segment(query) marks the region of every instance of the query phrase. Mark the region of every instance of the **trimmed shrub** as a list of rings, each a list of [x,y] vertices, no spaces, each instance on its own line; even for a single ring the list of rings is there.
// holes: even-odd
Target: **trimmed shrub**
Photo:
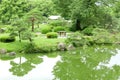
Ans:
[[[58,33],[54,32],[50,32],[48,33],[47,34],[47,38],[57,38],[58,37]]]
[[[4,43],[10,42],[14,42],[15,41],[15,37],[9,36],[1,36],[0,39],[1,42],[6,42]]]
[[[54,27],[54,31],[56,32],[61,31],[65,31],[65,28],[61,26],[56,26],[58,27]]]
[[[41,29],[41,33],[44,34],[45,34],[52,31],[51,27],[50,26],[46,26],[42,28]]]

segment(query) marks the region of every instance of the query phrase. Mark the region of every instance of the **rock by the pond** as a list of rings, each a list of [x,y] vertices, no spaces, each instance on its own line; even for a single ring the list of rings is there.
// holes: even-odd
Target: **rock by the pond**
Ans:
[[[76,48],[71,44],[69,44],[67,48],[68,52],[70,50],[74,50]]]
[[[6,54],[7,52],[7,50],[5,49],[0,49],[0,54]]]
[[[4,33],[5,31],[5,29],[4,28],[0,28],[0,33]]]
[[[8,53],[8,55],[12,56],[16,55],[16,52],[12,52]]]
[[[65,51],[66,49],[66,45],[64,43],[60,42],[59,44],[58,42],[57,49],[61,51]]]

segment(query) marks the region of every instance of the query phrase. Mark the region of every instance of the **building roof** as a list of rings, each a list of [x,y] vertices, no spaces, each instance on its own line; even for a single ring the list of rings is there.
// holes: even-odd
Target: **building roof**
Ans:
[[[47,18],[55,20],[56,19],[58,19],[62,16],[57,16],[53,15],[55,16],[50,16]]]

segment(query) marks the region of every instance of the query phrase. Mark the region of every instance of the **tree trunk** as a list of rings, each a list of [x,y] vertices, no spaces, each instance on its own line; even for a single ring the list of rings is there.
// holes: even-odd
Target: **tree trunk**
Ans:
[[[34,32],[34,20],[32,20],[32,32]]]
[[[39,29],[39,23],[37,24],[38,26]]]
[[[76,30],[82,30],[80,23],[80,19],[76,19]]]
[[[34,26],[35,18],[33,16],[31,20],[32,24],[32,32],[34,32]]]
[[[21,42],[21,33],[22,32],[18,31],[19,42]]]

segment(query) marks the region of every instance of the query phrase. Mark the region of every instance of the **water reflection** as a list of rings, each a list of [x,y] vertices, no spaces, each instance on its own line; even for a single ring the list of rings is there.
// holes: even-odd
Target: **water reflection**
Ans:
[[[0,65],[2,65],[0,71],[1,75],[0,73],[1,77],[0,75],[0,80],[53,80],[51,79],[55,76],[52,73],[53,68],[56,63],[56,62],[60,60],[60,56],[56,56],[54,55],[55,57],[54,58],[50,58],[46,56],[43,56],[35,54],[31,54],[27,55],[23,55],[17,56],[18,57],[9,61],[8,60],[6,61],[1,61],[0,59]]]
[[[27,60],[24,62],[22,62],[22,58],[23,60],[25,59],[20,56],[19,59],[19,63],[14,62],[15,60],[14,61],[10,61],[10,64],[13,66],[8,70],[14,74],[12,75],[23,76],[26,74],[28,74],[28,72],[32,70],[34,68],[35,68],[34,64],[40,64],[42,61],[42,59],[37,56],[29,57],[24,58]],[[17,60],[18,60],[18,59],[17,58]]]
[[[63,52],[57,53],[52,53],[44,55],[38,54],[25,54],[17,55],[16,57],[8,59],[1,57],[0,60],[0,80],[120,80],[120,64],[119,59],[120,53],[120,49],[116,49],[116,47],[110,46],[111,47],[99,46],[95,47],[89,47],[79,48],[78,50],[74,51]],[[99,66],[99,70],[98,68]]]
[[[65,54],[61,54],[62,58],[61,59],[62,61],[57,62],[56,66],[54,67],[53,74],[55,75],[54,80],[117,80],[119,79],[120,71],[120,66],[115,65],[114,64],[113,69],[111,69],[107,67],[103,66],[99,69],[95,69],[99,64],[101,62],[106,62],[110,60],[110,59],[115,60],[113,59],[112,59],[112,55],[115,54],[117,55],[117,51],[114,47],[110,47],[109,49],[109,47],[105,48],[103,47],[99,47],[97,51],[95,49],[97,48],[86,48],[86,50],[84,49],[80,49],[77,51],[76,52],[78,53],[73,52],[69,52]],[[118,56],[120,56],[119,54]],[[118,59],[117,61],[119,61]]]
[[[119,62],[120,56],[120,50],[117,49],[116,52],[117,50],[117,54],[113,55],[110,59],[109,62],[107,59],[106,63],[102,62],[101,61],[97,67],[97,69],[99,69],[103,66],[105,66],[109,68],[114,68],[112,67],[116,65],[120,66],[120,60]]]

